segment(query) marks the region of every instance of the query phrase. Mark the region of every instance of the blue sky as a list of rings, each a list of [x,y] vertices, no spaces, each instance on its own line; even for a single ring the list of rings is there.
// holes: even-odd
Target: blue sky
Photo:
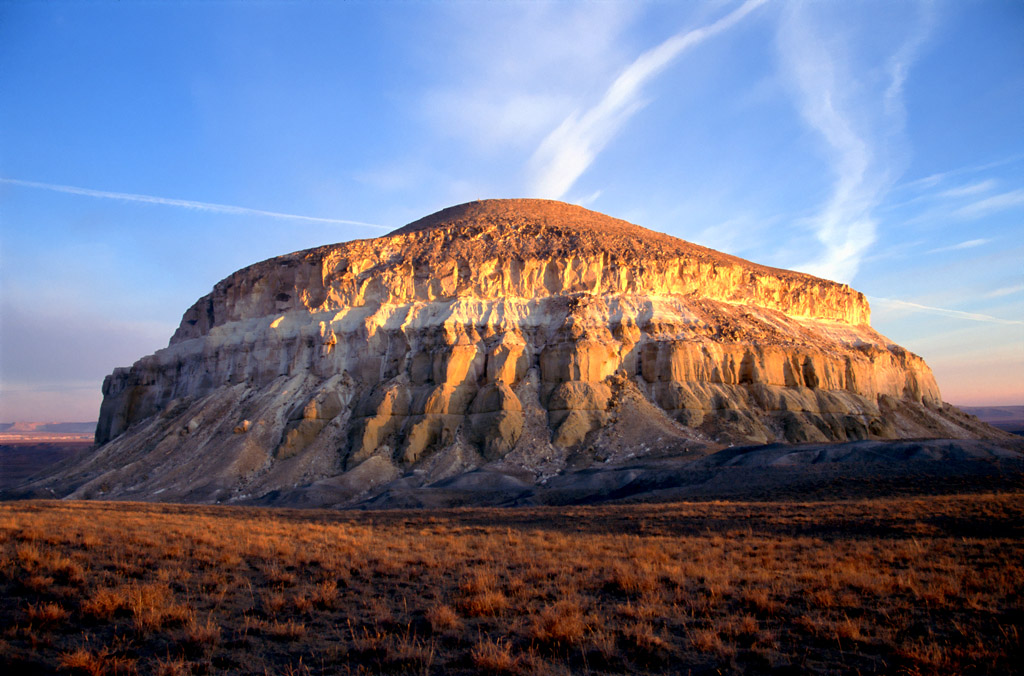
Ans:
[[[847,282],[871,298],[875,328],[930,362],[946,400],[962,404],[1024,404],[1024,39],[1024,4],[1017,2],[731,2],[329,3],[0,2],[0,420],[89,420],[97,417],[103,375],[165,345],[186,308],[232,271],[258,260],[321,244],[376,236],[442,207],[479,198],[532,196],[562,199],[765,264],[795,268]]]

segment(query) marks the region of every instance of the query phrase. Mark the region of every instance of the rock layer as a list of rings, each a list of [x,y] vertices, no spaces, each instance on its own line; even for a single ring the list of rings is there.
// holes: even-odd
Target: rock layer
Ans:
[[[489,462],[539,479],[573,466],[659,451],[684,454],[734,443],[819,442],[923,436],[963,437],[984,433],[944,405],[928,365],[871,329],[867,299],[847,286],[803,274],[760,266],[575,206],[543,200],[491,200],[452,207],[381,237],[302,251],[252,265],[226,278],[188,310],[167,348],[107,377],[96,439],[103,446],[80,475],[82,495],[102,489],[115,495],[140,496],[166,490],[168,499],[249,499],[294,486],[314,486],[325,503],[337,502],[387,481],[434,481]]]

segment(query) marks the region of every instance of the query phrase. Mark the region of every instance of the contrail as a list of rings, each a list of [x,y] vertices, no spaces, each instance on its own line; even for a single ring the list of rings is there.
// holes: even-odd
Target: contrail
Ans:
[[[210,212],[238,215],[254,215],[282,219],[342,225],[351,225],[378,229],[389,231],[394,228],[381,225],[349,220],[307,216],[268,211],[238,206],[177,199],[137,194],[103,191],[71,186],[61,185],[7,178],[0,178],[0,183],[107,199],[172,206]]]
[[[962,319],[1006,325],[1024,325],[1024,321],[1018,320],[1009,320],[978,313],[972,313],[935,307],[899,300],[876,297],[868,297],[871,304],[878,303],[895,307],[899,307]]]
[[[768,0],[747,0],[744,4],[712,24],[676,34],[657,46],[643,53],[614,80],[599,102],[581,115],[574,113],[567,118],[542,141],[530,161],[531,183],[528,191],[535,196],[560,200],[589,167],[626,120],[643,106],[638,100],[643,86],[657,75],[684,51],[731,27]]]
[[[964,241],[957,244],[943,247],[935,248],[925,252],[927,254],[931,254],[944,252],[961,250],[978,247],[990,243],[992,239],[983,238]]]

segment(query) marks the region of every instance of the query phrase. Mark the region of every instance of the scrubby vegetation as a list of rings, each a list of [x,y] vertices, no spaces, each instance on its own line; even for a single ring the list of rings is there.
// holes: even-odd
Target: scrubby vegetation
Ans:
[[[0,504],[0,666],[4,673],[156,674],[225,673],[703,673],[1012,673],[1024,665],[1024,493],[825,502],[717,503],[427,512],[331,512],[115,503],[29,502]]]

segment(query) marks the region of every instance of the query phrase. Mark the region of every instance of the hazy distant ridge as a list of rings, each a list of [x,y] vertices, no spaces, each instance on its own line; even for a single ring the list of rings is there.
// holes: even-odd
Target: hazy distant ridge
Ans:
[[[979,418],[980,420],[1000,429],[1016,434],[1024,434],[1024,405],[1017,405],[1013,406],[964,406],[959,408],[964,411]]]
[[[95,432],[96,422],[17,422],[15,423],[0,423],[0,432],[15,433],[39,433],[43,432],[73,434],[89,434]]]

